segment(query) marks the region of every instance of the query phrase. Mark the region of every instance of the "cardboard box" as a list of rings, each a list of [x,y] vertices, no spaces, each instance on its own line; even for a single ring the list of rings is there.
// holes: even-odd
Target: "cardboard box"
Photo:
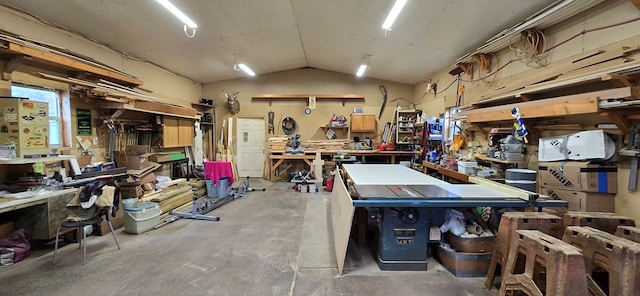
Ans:
[[[125,220],[124,215],[124,208],[122,204],[122,198],[120,198],[119,207],[118,211],[116,212],[116,216],[114,217],[109,214],[109,220],[113,226],[114,230],[124,227]],[[96,233],[101,236],[104,235],[110,235],[110,229],[105,219],[102,222],[96,225]]]
[[[141,185],[148,183],[155,183],[156,181],[156,175],[152,172],[150,172],[140,177],[140,181],[139,181]]]
[[[1,222],[0,225],[0,238],[1,238],[13,232],[14,230],[14,226],[13,222],[9,221],[10,222]]]
[[[120,193],[122,197],[139,197],[143,195],[144,193],[142,188],[139,184],[134,186],[121,186],[120,189]]]
[[[540,192],[553,198],[568,201],[568,208],[563,210],[574,211],[597,212],[615,212],[615,194],[587,192],[553,188],[548,188],[542,187]]]
[[[147,151],[147,146],[141,145],[136,145],[134,146],[128,146],[126,151],[114,151],[115,160],[116,160],[117,167],[125,167],[131,170],[140,170],[152,164],[148,158],[154,154]]]
[[[605,165],[592,162],[567,161],[565,162],[540,162],[538,174],[540,186],[551,188],[557,188],[566,189],[589,192],[610,193],[617,193],[617,166],[613,165]]]
[[[558,137],[539,138],[538,161],[576,160],[599,159],[609,159],[614,156],[617,151],[616,144],[610,136],[602,130],[593,130],[589,131],[585,131]]]

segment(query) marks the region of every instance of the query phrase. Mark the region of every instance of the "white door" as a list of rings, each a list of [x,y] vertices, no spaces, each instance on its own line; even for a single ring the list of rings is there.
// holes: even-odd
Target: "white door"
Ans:
[[[265,123],[264,118],[237,118],[237,129],[236,142],[238,154],[237,160],[238,176],[241,178],[248,177],[263,177],[263,171],[265,156],[264,157],[265,143]]]

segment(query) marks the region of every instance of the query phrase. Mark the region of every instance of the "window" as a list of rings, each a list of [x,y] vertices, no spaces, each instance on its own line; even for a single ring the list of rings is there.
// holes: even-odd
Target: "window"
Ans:
[[[55,90],[21,85],[12,85],[11,90],[12,96],[28,98],[33,101],[44,102],[48,103],[49,111],[49,143],[50,147],[57,147],[61,146],[61,127],[62,125],[60,107],[60,99],[59,92]]]

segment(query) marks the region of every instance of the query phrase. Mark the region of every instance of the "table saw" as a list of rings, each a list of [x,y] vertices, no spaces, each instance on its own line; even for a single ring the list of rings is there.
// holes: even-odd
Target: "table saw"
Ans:
[[[350,196],[353,207],[366,208],[368,223],[376,225],[376,240],[374,249],[380,270],[426,270],[428,259],[428,243],[440,241],[439,227],[444,222],[444,207],[567,207],[566,201],[539,200],[537,194],[514,190],[494,188],[481,184],[451,184],[400,165],[370,164],[343,164],[344,176],[348,181],[343,184],[351,184]]]

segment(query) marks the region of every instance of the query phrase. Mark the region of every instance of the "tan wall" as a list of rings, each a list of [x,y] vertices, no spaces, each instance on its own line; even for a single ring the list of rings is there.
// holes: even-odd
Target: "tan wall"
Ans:
[[[275,115],[275,132],[279,135],[284,135],[281,128],[282,119],[286,117],[293,117],[297,124],[298,128],[295,133],[300,134],[303,141],[325,139],[323,132],[320,127],[328,124],[333,114],[346,116],[348,120],[354,108],[361,108],[364,113],[378,115],[383,97],[379,90],[379,85],[385,85],[388,95],[386,107],[381,119],[378,123],[378,135],[382,130],[385,123],[392,120],[396,104],[405,108],[409,108],[413,102],[402,99],[394,100],[399,97],[411,100],[413,86],[405,84],[364,78],[360,79],[352,75],[308,68],[261,75],[251,78],[238,79],[205,84],[203,88],[204,97],[214,99],[216,107],[218,127],[218,135],[222,119],[227,119],[230,114],[222,89],[226,88],[227,92],[240,91],[238,98],[241,107],[238,116],[243,117],[259,117],[267,119],[269,111],[273,111]],[[347,101],[344,106],[338,100],[318,100],[316,109],[309,115],[305,115],[304,110],[307,105],[307,100],[273,100],[271,106],[265,100],[250,100],[253,94],[363,94],[366,100]],[[351,136],[370,137],[376,142],[380,141],[375,134],[359,133]],[[347,138],[348,134],[336,131],[340,138]]]
[[[638,17],[640,13],[628,0],[609,0],[573,18],[560,23],[554,27],[545,30],[545,34],[548,44],[552,46],[584,30],[604,26]],[[640,36],[640,21],[621,26],[590,33],[574,39],[550,52],[548,59],[549,63],[601,47],[605,45],[633,37]],[[426,78],[438,83],[438,95],[428,94],[420,105],[437,106],[445,102],[444,106],[455,106],[456,88],[455,82],[449,89],[444,91],[445,87],[457,78],[447,73],[455,67],[453,64],[448,68],[443,69]],[[491,90],[493,85],[479,82],[463,82],[465,89],[463,105],[468,105],[481,99],[481,95]],[[538,71],[519,62],[513,62],[498,73],[496,83],[505,84],[515,75],[525,72],[533,72]],[[509,48],[497,53],[499,64],[503,65],[515,57]],[[413,97],[418,98],[425,94],[426,81],[415,84]],[[471,79],[463,74],[462,81]],[[474,79],[478,78],[476,73]],[[429,107],[424,110],[431,110]]]
[[[126,56],[101,45],[69,32],[43,24],[31,17],[0,6],[0,29],[18,35],[26,36],[31,39],[61,47],[85,56],[142,79],[144,83],[142,87],[153,92],[153,96],[188,106],[193,102],[198,102],[202,95],[202,85],[164,70],[154,65]],[[98,137],[98,144],[95,148],[95,156],[92,161],[100,161],[104,160],[108,138],[103,130],[100,118],[103,114],[98,110],[93,108],[93,101],[89,99],[81,99],[72,94],[70,100],[69,109],[71,121],[71,126],[66,133],[71,135],[71,151],[74,155],[79,153],[78,146],[75,138],[77,134],[75,112],[77,108],[92,109],[92,137]],[[62,74],[24,65],[17,68],[12,74],[12,81],[64,90],[69,90],[67,84],[39,78],[30,74],[34,72],[45,72],[56,75]],[[9,96],[10,92],[11,81],[0,80],[0,95]]]
[[[640,11],[627,0],[606,1],[590,10],[545,31],[548,44],[553,45],[585,30],[608,25],[635,18],[640,15]],[[574,39],[552,51],[547,61],[552,62],[623,40],[631,38],[636,38],[632,44],[640,46],[640,26],[640,22],[635,22],[623,26],[590,33]],[[628,216],[640,221],[640,194],[627,189],[629,174],[630,160],[622,157],[618,163],[618,193],[616,197],[616,213]],[[454,106],[456,96],[456,85],[454,84],[451,88],[437,95],[429,94],[420,106],[434,115],[444,110],[435,111],[424,106]],[[491,89],[491,85],[483,84],[477,85],[464,81],[465,93],[463,105],[468,105],[481,99],[481,95]],[[497,82],[502,83],[508,82],[513,76],[527,72],[532,73],[540,70],[532,69],[520,62],[514,62],[499,73]],[[455,77],[447,73],[455,67],[453,65],[449,68],[443,69],[429,78],[437,82],[440,89],[444,89]],[[514,57],[513,53],[507,49],[497,54],[502,65]],[[425,91],[426,82],[415,84],[414,97],[421,97]],[[551,132],[541,132],[540,137],[571,133],[576,131],[555,131]],[[537,169],[537,160],[534,154],[528,168]],[[595,123],[598,118],[592,117],[590,118],[578,118],[579,121]],[[529,145],[529,151],[533,152],[537,149],[537,145]],[[531,144],[538,144],[536,140]],[[463,79],[469,78],[463,75]]]
[[[106,47],[69,32],[43,24],[31,17],[4,7],[0,7],[0,30],[31,38],[31,39],[61,47],[94,59],[111,67],[140,78],[144,81],[143,87],[153,91],[155,96],[165,99],[169,99],[188,106],[192,102],[197,102],[202,96],[202,85],[164,70],[149,63],[139,61],[123,55]],[[0,83],[0,94],[6,87],[7,83]],[[23,69],[19,68],[18,72]]]

